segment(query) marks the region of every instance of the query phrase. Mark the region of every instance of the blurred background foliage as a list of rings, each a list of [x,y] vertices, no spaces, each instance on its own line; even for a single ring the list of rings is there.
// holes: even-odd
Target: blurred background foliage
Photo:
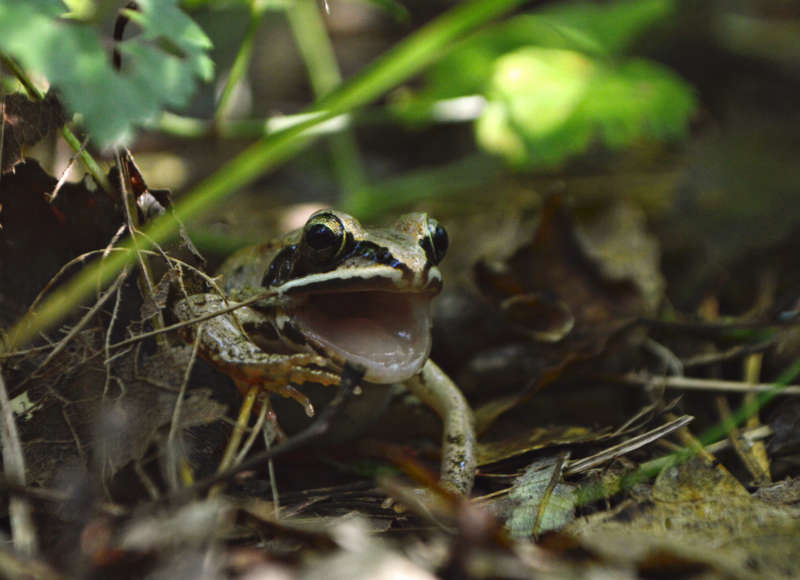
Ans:
[[[151,185],[175,189],[180,217],[197,219],[226,198],[224,207],[191,231],[206,250],[222,254],[264,236],[282,214],[273,209],[308,202],[336,205],[366,220],[411,207],[428,209],[444,217],[500,211],[521,217],[536,211],[544,195],[563,189],[584,208],[620,199],[636,200],[661,238],[665,273],[681,272],[687,284],[672,298],[689,301],[710,283],[721,283],[732,257],[782,239],[797,226],[796,111],[798,7],[792,2],[777,0],[699,3],[680,0],[553,1],[283,0],[141,0],[137,11],[111,0],[0,0],[0,48],[7,72],[3,78],[5,92],[55,87],[72,116],[69,128],[88,136],[93,158],[109,162],[112,144],[130,145]],[[131,21],[121,44],[122,70],[111,67],[112,31],[120,9]],[[58,173],[71,153],[59,144],[33,153]],[[455,227],[482,234],[515,221],[509,217]],[[509,240],[479,240],[474,251],[508,247]],[[173,236],[172,228],[155,224],[148,233],[157,241]]]

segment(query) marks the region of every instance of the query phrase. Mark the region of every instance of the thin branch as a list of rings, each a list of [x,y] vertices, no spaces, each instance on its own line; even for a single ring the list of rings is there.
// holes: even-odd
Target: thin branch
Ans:
[[[58,354],[65,348],[68,344],[92,319],[109,298],[116,292],[126,277],[128,272],[126,267],[117,277],[115,281],[100,297],[95,303],[56,345],[52,350],[29,376],[34,376],[43,368]]]
[[[140,334],[118,342],[111,345],[112,350],[118,348],[139,342],[147,338],[175,330],[211,319],[221,315],[229,313],[241,308],[261,301],[276,295],[274,292],[264,292],[264,293],[251,297],[241,302],[237,302],[228,307],[194,318],[169,325],[162,328]]]
[[[222,472],[215,474],[197,482],[193,485],[171,493],[155,503],[163,502],[183,502],[190,501],[195,495],[206,491],[216,484],[229,481],[237,474],[259,468],[274,458],[302,447],[327,433],[335,418],[344,406],[350,399],[363,378],[365,369],[346,363],[342,371],[337,393],[332,400],[309,427],[289,438],[283,443],[254,455],[247,460]]]
[[[169,431],[167,439],[167,478],[172,490],[179,489],[178,473],[180,462],[185,459],[182,453],[178,454],[177,436],[180,430],[180,418],[181,410],[192,369],[196,360],[203,329],[202,323],[198,328],[194,341],[190,359],[186,367],[177,398],[174,407]]]
[[[6,386],[1,373],[0,376],[0,414],[2,414],[2,455],[6,480],[21,486],[25,486],[25,466],[22,448]],[[38,550],[36,533],[30,507],[23,497],[14,496],[9,500],[9,512],[12,536],[15,548],[22,554],[28,556],[34,556]]]
[[[800,395],[800,385],[789,385],[777,388],[775,384],[765,383],[750,383],[734,381],[711,379],[703,379],[687,377],[672,377],[654,376],[646,374],[629,373],[622,375],[603,376],[604,380],[609,380],[632,386],[647,386],[653,384],[671,389],[745,393],[749,392],[762,393],[770,393],[774,392],[778,395]]]
[[[82,152],[84,151],[89,139],[88,134],[81,143],[80,149],[71,156],[66,166],[63,170],[52,192],[47,197],[50,204],[54,203],[60,191],[67,179],[71,169]]]
[[[693,420],[692,416],[684,415],[647,432],[641,434],[619,444],[606,449],[592,456],[569,462],[564,471],[566,475],[573,475],[583,472],[640,448],[669,434],[685,426]]]

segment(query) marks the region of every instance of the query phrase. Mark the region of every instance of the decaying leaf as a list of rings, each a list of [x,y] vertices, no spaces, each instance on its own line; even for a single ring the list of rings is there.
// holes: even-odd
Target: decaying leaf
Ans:
[[[84,253],[103,248],[109,243],[121,222],[121,214],[110,198],[90,188],[86,181],[64,184],[54,202],[50,203],[46,196],[55,189],[57,180],[46,173],[36,161],[29,160],[16,166],[14,173],[3,175],[0,181],[0,288],[0,325],[5,326],[23,315],[36,296],[59,270],[72,259]]]
[[[508,367],[529,373],[519,378],[514,394],[505,396],[502,401],[490,401],[477,410],[478,430],[483,432],[502,414],[528,400],[534,392],[558,379],[577,364],[591,359],[595,371],[597,357],[603,355],[612,338],[623,348],[635,347],[644,336],[638,331],[626,332],[637,318],[652,313],[663,293],[663,283],[657,265],[658,253],[656,244],[646,232],[642,214],[624,206],[612,208],[588,227],[578,228],[560,196],[553,196],[544,204],[538,228],[531,243],[525,245],[501,263],[478,262],[475,269],[478,286],[503,314],[509,339],[516,342],[474,356],[464,374],[466,383],[496,384],[509,374]],[[510,362],[498,356],[508,350]]]
[[[103,359],[103,330],[96,327],[79,333],[65,351],[53,358],[38,376],[27,381],[25,394],[30,410],[20,424],[29,481],[43,485],[51,484],[65,466],[99,471],[107,480],[130,462],[141,460],[152,445],[164,441],[164,429],[170,425],[182,378],[190,358],[191,347],[181,346],[136,360],[138,351],[132,350],[115,359],[107,374]],[[224,406],[212,400],[208,391],[192,390],[182,404],[179,429],[212,422],[224,414]]]
[[[560,467],[564,459],[548,458],[533,462],[514,483],[507,496],[492,503],[492,511],[506,522],[506,527],[513,538],[526,538],[551,530],[561,528],[573,520],[577,497],[574,486],[558,481],[561,472]]]
[[[592,258],[578,238],[572,219],[557,195],[549,199],[543,209],[540,224],[532,242],[518,250],[503,265],[477,264],[476,273],[480,288],[505,311],[509,322],[522,333],[528,332],[534,340],[543,333],[548,334],[547,342],[559,342],[559,347],[549,354],[554,367],[566,358],[594,355],[601,351],[609,337],[638,316],[653,309],[653,293],[646,301],[640,289],[647,282],[652,286],[658,284],[657,269],[653,267],[654,255],[652,251],[643,259],[648,265],[646,274],[633,278],[634,271],[621,265],[628,262],[627,258],[600,262]],[[630,246],[631,233],[618,240],[613,241],[617,247]],[[638,229],[629,228],[628,232],[634,231],[637,239],[642,238]],[[529,317],[524,312],[527,307],[533,309]],[[552,312],[551,316],[543,315],[543,311]],[[633,279],[643,280],[637,286]],[[550,329],[544,326],[550,320]]]
[[[492,441],[481,441],[478,446],[478,465],[482,466],[525,453],[531,451],[553,446],[596,441],[605,437],[607,433],[594,431],[588,428],[580,426],[532,426],[527,433],[517,433],[515,437]]]
[[[2,134],[2,164],[0,168],[0,174],[4,174],[12,170],[20,163],[24,161],[24,148],[35,144],[52,132],[63,126],[65,119],[61,106],[54,94],[50,91],[42,101],[33,101],[29,99],[22,93],[15,93],[5,97],[0,114],[0,123],[4,124]]]
[[[574,522],[567,530],[579,537],[581,542],[609,558],[626,560],[639,567],[663,571],[682,562],[717,570],[736,577],[797,577],[800,552],[797,538],[800,533],[800,512],[795,508],[777,507],[754,498],[726,471],[709,464],[700,457],[664,469],[648,494],[626,503],[613,512],[597,514]]]

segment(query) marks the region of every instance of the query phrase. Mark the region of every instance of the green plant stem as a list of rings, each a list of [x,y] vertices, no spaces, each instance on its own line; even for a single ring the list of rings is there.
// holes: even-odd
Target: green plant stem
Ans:
[[[226,117],[229,111],[231,97],[235,89],[248,70],[251,60],[255,35],[260,27],[266,12],[266,3],[261,0],[250,0],[250,19],[246,33],[235,58],[221,95],[215,113],[215,121],[219,121]]]
[[[318,99],[327,95],[342,83],[341,75],[322,15],[316,0],[296,0],[286,9],[287,19],[307,69],[314,94]],[[364,169],[353,132],[347,126],[343,131],[332,136],[329,144],[335,172],[341,189],[346,196],[361,190],[366,182]]]
[[[113,189],[105,174],[99,165],[83,146],[80,141],[70,129],[66,125],[60,128],[60,133],[67,143],[79,156],[87,170],[104,191],[109,194],[113,194]],[[17,63],[10,58],[2,55],[2,62],[16,77],[26,90],[30,98],[40,101],[44,100],[45,94],[31,80]]]
[[[234,191],[245,185],[297,152],[308,142],[306,130],[356,107],[365,105],[435,60],[448,44],[473,28],[522,4],[524,0],[478,0],[457,7],[428,24],[379,59],[365,71],[314,105],[308,113],[318,112],[307,121],[268,136],[248,148],[190,191],[175,207],[175,212],[183,222],[198,217]],[[99,285],[105,285],[121,268],[135,260],[135,255],[129,251],[114,253],[101,262],[90,265],[44,300],[36,313],[28,313],[8,331],[6,349],[13,350],[25,344],[40,332],[55,324],[91,295]],[[159,244],[175,235],[178,226],[166,215],[157,219],[144,230],[145,238]],[[132,245],[128,242],[121,247],[130,251]]]

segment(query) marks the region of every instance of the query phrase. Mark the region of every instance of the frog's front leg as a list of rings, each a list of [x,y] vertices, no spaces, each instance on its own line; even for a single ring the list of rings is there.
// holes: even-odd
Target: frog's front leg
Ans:
[[[294,399],[303,405],[308,415],[313,417],[314,409],[308,398],[290,384],[313,382],[325,385],[334,385],[339,383],[339,376],[324,369],[330,362],[323,357],[308,353],[282,354],[264,352],[244,331],[242,326],[268,324],[267,317],[254,309],[244,306],[234,311],[221,314],[197,325],[186,326],[182,331],[183,337],[188,343],[196,341],[198,329],[202,328],[198,351],[201,357],[232,378],[244,395],[252,387],[259,387]],[[179,320],[188,320],[214,313],[236,304],[213,294],[197,294],[178,301],[173,305],[173,312]]]
[[[465,398],[453,381],[432,361],[428,360],[420,372],[405,383],[406,388],[437,412],[442,419],[444,428],[441,465],[441,482],[446,488],[466,496],[472,491],[477,463],[476,444],[473,415]]]

